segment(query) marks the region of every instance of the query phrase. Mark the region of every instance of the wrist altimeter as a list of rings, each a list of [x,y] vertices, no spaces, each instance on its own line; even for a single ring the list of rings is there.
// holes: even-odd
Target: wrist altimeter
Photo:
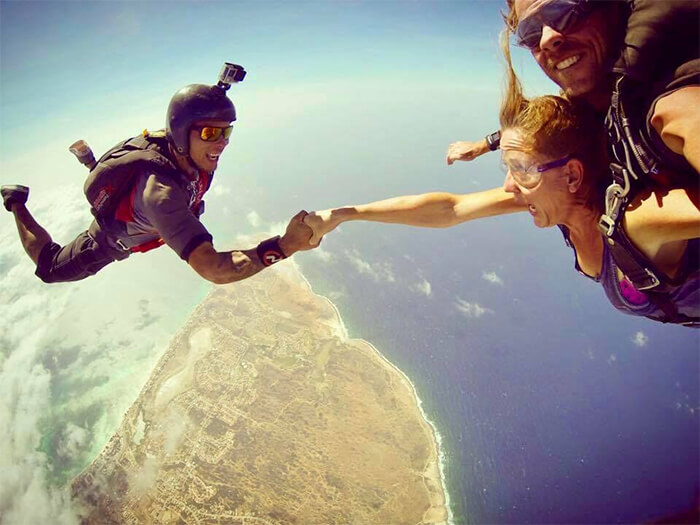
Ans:
[[[266,267],[270,266],[286,258],[286,256],[279,245],[280,237],[279,235],[261,242],[256,248],[256,252],[261,263]]]

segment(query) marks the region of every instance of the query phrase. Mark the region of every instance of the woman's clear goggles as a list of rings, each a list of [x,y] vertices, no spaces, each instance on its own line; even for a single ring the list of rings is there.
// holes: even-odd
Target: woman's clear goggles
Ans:
[[[502,158],[501,167],[505,174],[510,173],[517,184],[526,188],[532,188],[536,186],[541,179],[542,173],[555,168],[563,166],[574,157],[570,154],[565,157],[542,164],[533,164],[526,168],[510,165]]]
[[[552,0],[541,7],[535,12],[520,21],[515,32],[517,45],[532,50],[538,48],[542,37],[543,28],[545,25],[560,33],[564,34],[576,26],[589,15],[595,4],[603,4],[592,0]]]
[[[228,140],[231,134],[233,129],[232,125],[225,127],[203,126],[194,129],[199,131],[201,140],[208,142],[215,142],[219,140],[223,134],[224,140]]]

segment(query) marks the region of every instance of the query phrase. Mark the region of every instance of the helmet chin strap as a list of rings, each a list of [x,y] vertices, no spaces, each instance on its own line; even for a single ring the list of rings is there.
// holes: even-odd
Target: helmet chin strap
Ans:
[[[194,174],[198,175],[201,170],[196,164],[189,153],[185,154],[181,154],[169,143],[169,148],[171,152],[175,155],[178,162],[178,166],[181,168],[186,167],[182,165],[185,163],[193,170]],[[189,173],[189,169],[185,171]]]
[[[193,159],[191,157],[189,153],[188,153],[186,157],[187,161],[189,164],[194,170],[196,174],[200,174],[199,173],[201,170],[195,163]]]

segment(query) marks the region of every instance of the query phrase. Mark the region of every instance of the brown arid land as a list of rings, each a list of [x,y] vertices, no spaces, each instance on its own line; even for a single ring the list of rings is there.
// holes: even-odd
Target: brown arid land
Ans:
[[[433,524],[447,521],[446,497],[439,470],[438,446],[432,428],[422,415],[411,383],[367,342],[347,339],[337,311],[330,302],[314,293],[292,264],[284,262],[246,281],[214,288],[173,339],[140,394],[101,453],[72,483],[73,497],[83,513],[83,523],[171,524]]]

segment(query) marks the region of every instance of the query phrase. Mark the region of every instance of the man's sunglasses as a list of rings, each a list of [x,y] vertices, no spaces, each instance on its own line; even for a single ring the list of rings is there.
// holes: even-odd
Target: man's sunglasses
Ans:
[[[551,0],[536,11],[519,22],[515,33],[517,45],[532,50],[538,48],[542,37],[543,27],[546,25],[563,34],[575,27],[588,16],[595,6],[604,3],[591,0]]]
[[[230,125],[226,127],[202,126],[194,129],[199,131],[201,140],[209,142],[215,142],[219,140],[223,134],[224,140],[228,140],[234,127]]]

